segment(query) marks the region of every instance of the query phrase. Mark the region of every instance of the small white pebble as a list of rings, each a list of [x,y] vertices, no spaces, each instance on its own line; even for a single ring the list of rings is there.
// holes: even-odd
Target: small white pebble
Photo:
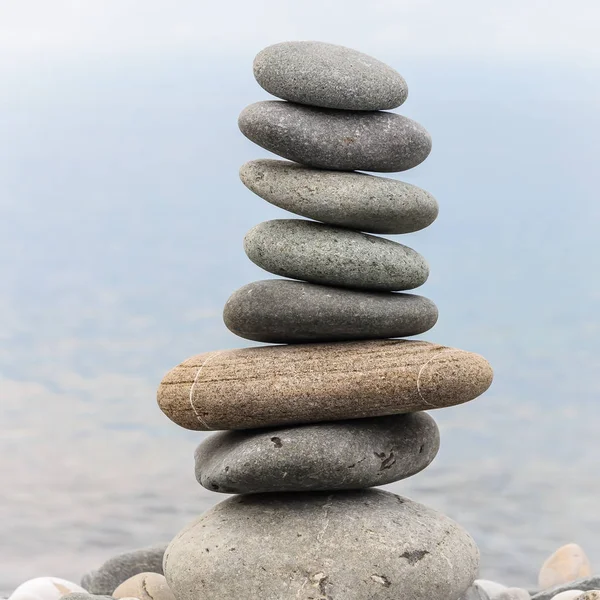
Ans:
[[[22,584],[10,595],[8,600],[59,600],[61,597],[74,592],[88,594],[86,590],[74,583],[57,577],[39,577],[27,581]]]
[[[570,590],[564,591],[554,596],[551,600],[573,600],[585,593],[581,590],[575,590]]]

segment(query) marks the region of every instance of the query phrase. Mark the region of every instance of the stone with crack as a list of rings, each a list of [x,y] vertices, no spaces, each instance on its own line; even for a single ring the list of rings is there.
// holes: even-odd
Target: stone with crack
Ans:
[[[380,490],[361,490],[325,493],[254,494],[232,497],[217,505],[181,531],[172,542],[165,553],[165,576],[177,600],[221,600],[225,598],[259,598],[263,600],[312,600],[319,598],[352,600],[409,598],[413,600],[456,600],[472,583],[478,570],[479,554],[474,542],[468,533],[450,519],[420,504]]]

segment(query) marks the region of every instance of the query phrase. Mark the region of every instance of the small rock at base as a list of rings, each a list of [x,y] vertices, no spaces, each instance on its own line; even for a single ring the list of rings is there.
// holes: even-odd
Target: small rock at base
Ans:
[[[563,546],[556,550],[544,563],[540,571],[538,579],[539,587],[543,590],[563,583],[567,583],[574,580],[591,575],[591,569],[589,561],[583,549],[577,544],[572,543]]]
[[[86,593],[82,593],[74,592],[76,593],[71,593],[62,597],[62,600],[113,600],[113,597],[109,595],[97,595]]]
[[[163,574],[163,557],[167,545],[161,545],[123,553],[109,559],[98,569],[87,574],[82,579],[81,586],[92,594],[111,595],[118,586],[131,577],[140,573],[149,572]]]
[[[140,573],[130,578],[118,586],[113,593],[114,599],[124,600],[129,597],[137,598],[139,600],[175,600],[164,576],[156,573]]]
[[[555,586],[546,590],[541,591],[534,595],[533,594],[532,600],[551,600],[556,595],[563,592],[571,590],[578,590],[587,591],[600,589],[600,576],[592,576],[590,577],[586,577],[573,581]]]
[[[29,580],[18,586],[14,592],[9,596],[9,600],[57,600],[68,594],[75,593],[86,593],[86,590],[74,583],[64,579],[56,577],[40,577]]]
[[[600,590],[589,590],[581,595],[579,598],[581,600],[600,600]]]
[[[583,590],[576,589],[564,591],[553,596],[552,600],[573,600],[578,597],[585,593]]]
[[[398,172],[413,168],[425,160],[431,151],[431,136],[421,125],[397,113],[344,111],[309,107],[280,101],[267,101],[253,104],[243,110],[238,120],[239,128],[246,137],[260,146],[282,157],[308,166],[326,169],[345,171]]]
[[[531,596],[529,592],[522,588],[516,588],[507,588],[494,596],[492,600],[530,600]]]
[[[266,48],[256,56],[253,66],[254,76],[263,89],[277,97],[297,103],[339,109],[372,111],[396,108],[406,100],[408,93],[407,83],[395,70],[375,58],[343,46],[313,41],[281,42]]]

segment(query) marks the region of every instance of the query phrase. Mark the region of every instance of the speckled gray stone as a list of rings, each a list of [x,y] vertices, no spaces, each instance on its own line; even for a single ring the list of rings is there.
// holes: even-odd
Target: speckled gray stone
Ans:
[[[338,109],[374,111],[397,108],[407,99],[408,85],[398,72],[374,58],[346,47],[321,42],[307,41],[279,43],[265,48],[255,58],[253,67],[255,78],[262,88],[279,98],[302,104]]]
[[[109,559],[98,569],[83,576],[81,586],[92,594],[111,595],[120,584],[137,574],[148,572],[163,574],[162,566],[164,553],[166,548],[166,544],[123,553]]]
[[[240,171],[241,181],[254,193],[274,205],[296,214],[329,224],[368,232],[386,234],[399,234],[417,231],[430,225],[438,216],[438,204],[434,197],[424,190],[408,183],[385,177],[374,176],[362,173],[351,173],[308,168],[293,162],[268,159],[252,160],[243,165]]]
[[[325,285],[382,291],[398,291],[414,289],[424,284],[429,276],[429,266],[422,256],[411,248],[390,240],[350,230],[299,219],[284,219],[264,222],[251,229],[244,238],[244,248],[247,255],[255,264],[269,272],[286,277]]]
[[[556,595],[562,592],[575,589],[577,590],[588,591],[600,589],[600,576],[593,576],[589,577],[586,577],[579,579],[544,590],[532,596],[532,600],[551,600]]]
[[[422,126],[408,118],[394,113],[376,112],[344,111],[311,107],[279,101],[266,101],[253,104],[244,109],[239,118],[239,127],[243,134],[258,145],[278,155],[308,166],[326,169],[348,171],[359,170],[363,171],[392,172],[404,171],[416,166],[426,159],[431,149],[431,137]]]
[[[213,435],[200,444],[195,453],[197,481],[208,490],[231,494],[356,489],[388,484],[411,476],[426,468],[435,457],[439,448],[439,431],[432,417],[425,413],[410,414],[351,420],[283,428],[221,432]]]
[[[438,313],[435,303],[424,297],[411,294],[349,290],[289,280],[272,279],[250,283],[233,293],[226,303],[223,315],[226,326],[234,333],[246,339],[270,343],[287,343],[341,341],[403,337],[420,334],[432,328],[437,321]]]
[[[253,494],[232,497],[214,507],[181,531],[171,543],[165,555],[165,572],[168,583],[177,600],[210,600],[259,598],[263,600],[371,599],[384,600],[456,600],[472,582],[478,570],[479,553],[474,542],[467,532],[449,518],[413,501],[379,490],[277,494]]]

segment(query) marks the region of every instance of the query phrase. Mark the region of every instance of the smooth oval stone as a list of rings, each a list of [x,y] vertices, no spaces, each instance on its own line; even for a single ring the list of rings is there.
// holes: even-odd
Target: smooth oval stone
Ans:
[[[530,600],[531,596],[529,592],[523,588],[511,587],[512,588],[507,588],[498,594],[493,597],[493,600]]]
[[[476,398],[490,386],[493,375],[490,365],[479,355],[422,341],[394,340],[372,340],[363,342],[257,347],[210,352],[192,357],[167,373],[159,387],[157,397],[160,408],[172,421],[185,428],[195,430],[243,429],[331,421],[407,413],[456,405]]]
[[[141,600],[175,600],[173,594],[168,585],[164,576],[157,573],[148,572],[138,574],[125,581],[118,586],[112,594],[115,599],[124,600],[132,597]]]
[[[576,590],[567,590],[553,596],[552,600],[574,600],[579,597],[586,593],[582,590],[574,589]]]
[[[268,47],[256,56],[253,67],[255,78],[261,87],[274,96],[297,103],[329,108],[372,111],[397,108],[406,100],[408,93],[407,83],[397,71],[376,59],[348,47],[313,41],[282,42]]]
[[[149,572],[163,574],[163,557],[167,544],[122,553],[109,559],[98,569],[84,575],[81,582],[82,587],[93,594],[106,595],[111,595],[120,584],[138,574]]]
[[[274,205],[296,214],[332,225],[381,234],[402,234],[420,230],[430,225],[438,215],[438,204],[434,197],[424,190],[413,185],[390,178],[374,176],[362,173],[350,173],[309,168],[289,161],[261,159],[248,162],[240,169],[240,177],[245,186],[262,198]]]
[[[346,111],[310,107],[279,101],[266,101],[253,104],[244,109],[240,115],[238,123],[243,134],[258,145],[280,156],[308,166],[332,170],[353,171],[397,172],[413,168],[426,159],[431,150],[431,137],[422,126],[408,118],[394,113]]]
[[[539,592],[533,596],[532,600],[552,600],[557,595],[570,590],[581,590],[583,592],[600,589],[600,576],[592,576],[590,577],[585,577],[544,590]]]
[[[85,593],[86,590],[74,583],[64,579],[56,577],[39,577],[27,581],[17,587],[9,597],[9,600],[58,600],[63,597],[72,593]]]
[[[591,575],[591,568],[589,560],[581,547],[577,544],[571,543],[558,548],[551,556],[546,559],[539,573],[538,582],[540,589],[545,589],[583,577]]]
[[[215,506],[177,535],[165,553],[165,575],[177,600],[212,600],[254,598],[265,600],[310,600],[330,598],[348,600],[396,600],[403,598],[414,600],[456,600],[472,582],[478,569],[479,551],[467,532],[449,518],[415,502],[380,490],[363,490],[342,492],[299,494],[261,494],[232,497]]]
[[[251,340],[270,343],[301,343],[403,337],[421,334],[434,326],[438,316],[437,308],[432,301],[424,297],[412,294],[350,290],[296,281],[272,279],[250,283],[233,293],[225,305],[223,315],[226,326],[236,335]]]
[[[414,289],[424,284],[429,276],[429,266],[423,257],[413,249],[393,241],[363,233],[298,219],[283,219],[263,222],[250,230],[245,236],[244,247],[247,256],[257,265],[267,271],[282,276],[325,285],[381,291],[394,291]]]
[[[199,483],[209,490],[230,494],[357,489],[388,484],[414,475],[429,465],[439,450],[439,432],[434,420],[425,413],[410,414],[306,425],[284,428],[221,432],[208,437],[195,452],[196,476]]]

